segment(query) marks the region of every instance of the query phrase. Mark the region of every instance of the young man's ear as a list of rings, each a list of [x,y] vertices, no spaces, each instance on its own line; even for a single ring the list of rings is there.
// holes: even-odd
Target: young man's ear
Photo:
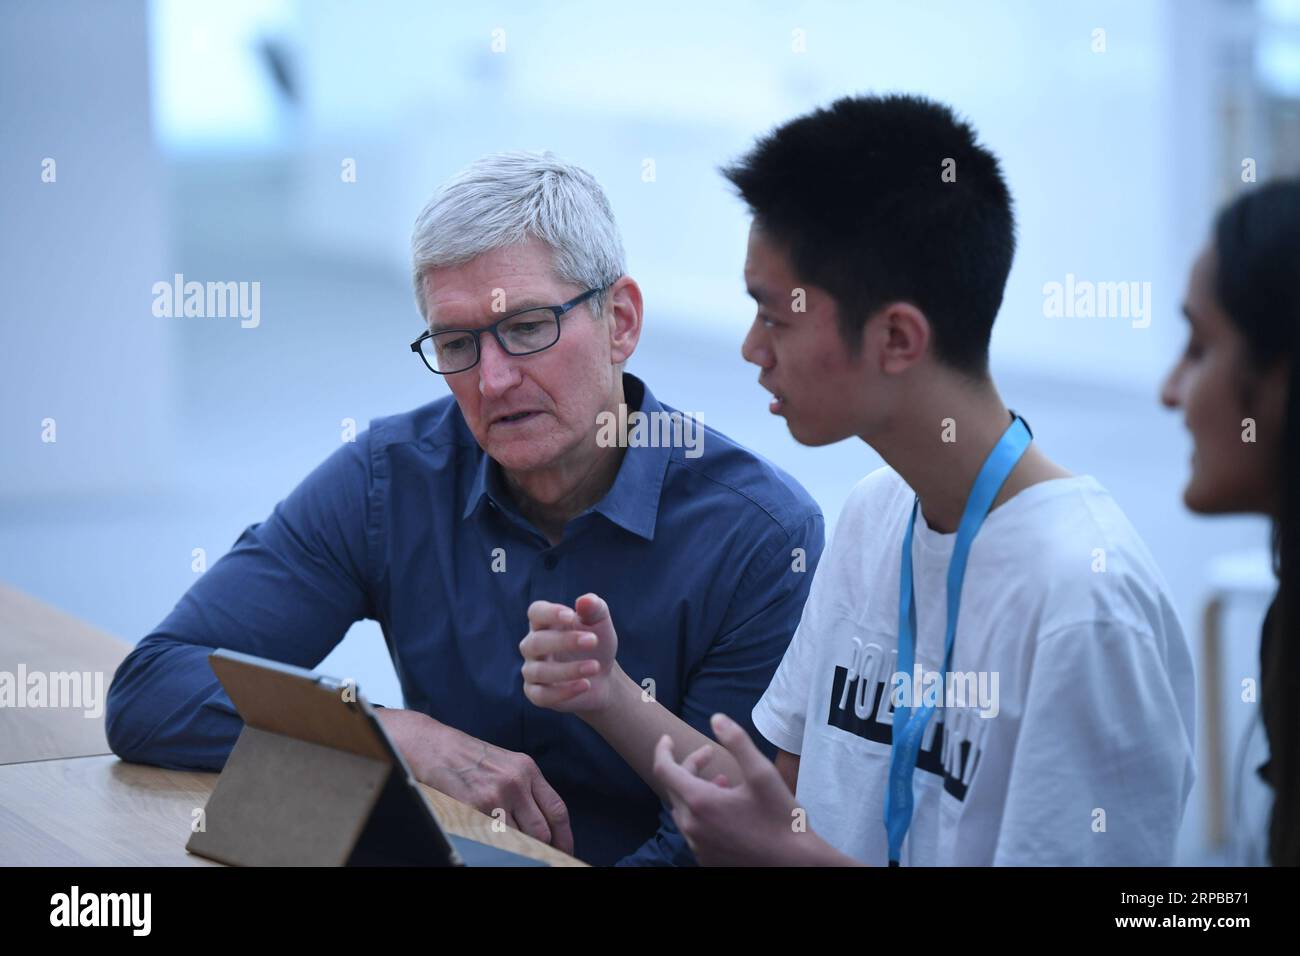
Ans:
[[[877,358],[879,370],[884,374],[900,374],[920,361],[926,353],[931,337],[930,325],[924,314],[908,302],[893,302],[885,305],[869,318],[864,329],[864,348],[870,348]]]
[[[611,360],[615,365],[625,363],[637,346],[642,327],[643,301],[639,286],[631,277],[623,275],[606,291],[605,313],[609,317],[610,327]]]

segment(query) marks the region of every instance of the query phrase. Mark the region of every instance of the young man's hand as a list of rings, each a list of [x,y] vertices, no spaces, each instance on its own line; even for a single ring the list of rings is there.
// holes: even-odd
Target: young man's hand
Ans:
[[[528,611],[530,630],[519,646],[524,662],[522,669],[525,696],[535,705],[561,712],[589,715],[604,710],[611,702],[615,682],[621,673],[615,660],[618,640],[606,602],[595,594],[586,594],[578,599],[574,608],[546,601],[534,601]]]
[[[742,726],[720,713],[711,720],[715,736],[739,766],[742,778],[731,787],[721,775],[710,781],[697,775],[708,755],[708,746],[697,749],[678,764],[673,752],[672,739],[664,734],[655,748],[653,774],[668,795],[674,821],[701,865],[853,865],[854,861],[828,845],[807,826],[806,816],[773,764],[758,750]]]

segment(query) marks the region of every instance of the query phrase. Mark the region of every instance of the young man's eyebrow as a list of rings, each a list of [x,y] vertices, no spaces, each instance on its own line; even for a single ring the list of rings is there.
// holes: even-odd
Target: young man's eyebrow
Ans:
[[[1185,302],[1180,309],[1182,316],[1194,327],[1199,326],[1199,320],[1193,313],[1188,305]]]
[[[765,304],[766,294],[763,289],[753,286],[747,283],[746,288],[747,293],[758,303],[761,305]]]

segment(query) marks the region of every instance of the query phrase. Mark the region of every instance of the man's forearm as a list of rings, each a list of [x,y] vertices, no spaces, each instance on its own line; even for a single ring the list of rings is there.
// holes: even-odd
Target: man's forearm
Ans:
[[[449,745],[454,729],[421,712],[412,710],[384,707],[375,711],[377,717],[418,780],[433,786],[436,778],[435,768],[439,768],[449,759]]]
[[[667,798],[652,773],[655,746],[662,735],[669,734],[674,741],[674,752],[681,758],[707,744],[711,749],[711,756],[702,769],[701,776],[711,779],[722,773],[733,786],[741,780],[740,768],[727,751],[658,703],[616,665],[611,675],[612,691],[610,703],[601,711],[580,713],[581,717],[601,735],[625,761],[663,799]]]

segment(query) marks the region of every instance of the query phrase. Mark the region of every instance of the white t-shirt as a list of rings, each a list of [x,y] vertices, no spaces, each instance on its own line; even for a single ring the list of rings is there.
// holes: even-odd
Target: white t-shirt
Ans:
[[[926,675],[942,667],[947,570],[956,535],[934,533],[918,510],[913,547],[917,662],[924,670],[906,686],[910,694],[939,693],[913,777],[914,813],[902,853],[902,865],[1169,865],[1193,776],[1194,682],[1192,660],[1162,577],[1142,541],[1107,491],[1091,476],[1040,481],[991,511],[971,546],[954,643],[952,692]],[[809,827],[840,850],[864,863],[886,865],[889,857],[883,810],[890,760],[902,542],[915,493],[887,466],[870,474],[854,488],[818,569],[796,634],[752,718],[759,732],[779,748],[800,755],[797,794]]]

